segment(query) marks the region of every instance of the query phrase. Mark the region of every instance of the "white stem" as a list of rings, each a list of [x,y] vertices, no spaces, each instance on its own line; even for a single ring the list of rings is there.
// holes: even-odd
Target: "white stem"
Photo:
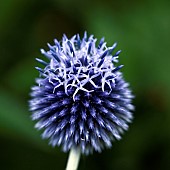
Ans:
[[[77,170],[80,158],[81,152],[80,153],[80,148],[72,148],[70,151],[67,164],[66,170]]]

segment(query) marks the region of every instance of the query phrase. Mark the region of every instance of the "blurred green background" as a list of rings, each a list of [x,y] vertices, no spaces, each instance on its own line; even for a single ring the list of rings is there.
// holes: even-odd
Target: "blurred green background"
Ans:
[[[0,168],[4,170],[63,170],[66,164],[67,154],[61,152],[60,148],[53,148],[49,146],[47,141],[41,140],[40,133],[33,128],[34,124],[30,119],[30,114],[28,110],[28,103],[30,88],[34,83],[34,78],[39,74],[34,68],[37,64],[34,57],[41,57],[39,49],[43,48],[47,49],[46,42],[52,43],[54,38],[61,39],[64,32],[70,37],[76,33],[82,35],[85,30],[90,34],[94,34],[98,39],[104,36],[109,46],[118,41],[117,50],[122,49],[120,57],[120,64],[126,65],[122,70],[127,81],[131,83],[131,87],[136,97],[134,101],[136,108],[134,115],[134,120],[130,127],[129,131],[125,133],[122,140],[114,143],[112,149],[104,151],[100,154],[95,153],[89,157],[82,156],[79,168],[81,170],[145,170],[170,170],[170,106],[169,108],[170,95],[170,0],[145,0],[141,1],[129,0],[116,1],[106,0],[88,0],[84,1],[76,0],[23,0],[0,0],[0,107],[0,145],[1,149],[0,159],[1,163]]]

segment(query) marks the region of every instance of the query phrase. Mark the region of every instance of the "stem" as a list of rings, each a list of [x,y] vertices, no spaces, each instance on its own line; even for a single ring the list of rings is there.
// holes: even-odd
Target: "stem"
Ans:
[[[67,164],[66,170],[77,170],[80,158],[81,152],[80,153],[80,148],[72,148],[70,151]]]

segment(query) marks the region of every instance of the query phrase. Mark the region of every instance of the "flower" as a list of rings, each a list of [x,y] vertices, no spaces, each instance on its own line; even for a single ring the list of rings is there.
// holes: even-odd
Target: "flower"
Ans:
[[[104,148],[108,148],[112,146],[112,141],[121,139],[121,134],[128,129],[128,125],[131,121],[133,117],[132,111],[135,107],[131,104],[133,97],[129,85],[123,78],[122,73],[118,70],[123,66],[121,65],[116,67],[115,64],[118,60],[119,51],[112,55],[112,53],[116,46],[116,42],[112,47],[107,47],[103,37],[97,45],[96,44],[97,39],[92,35],[88,37],[86,31],[82,40],[78,34],[69,39],[64,34],[61,42],[54,40],[54,45],[48,44],[49,52],[41,49],[41,53],[50,61],[46,62],[40,59],[37,59],[38,62],[44,65],[44,68],[35,67],[40,73],[40,77],[36,79],[36,85],[32,87],[31,96],[32,98],[29,102],[30,111],[33,112],[32,119],[36,121],[35,127],[40,130],[43,129],[42,138],[49,138],[49,143],[53,146],[61,146],[63,151],[68,151],[73,147],[79,147],[82,153],[87,155],[95,150],[96,151],[101,152]]]

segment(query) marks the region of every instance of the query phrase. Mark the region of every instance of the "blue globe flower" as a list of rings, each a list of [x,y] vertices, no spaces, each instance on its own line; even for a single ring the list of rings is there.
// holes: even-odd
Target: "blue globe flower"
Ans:
[[[79,34],[78,34],[69,39],[64,35],[61,42],[54,40],[54,45],[47,44],[50,50],[46,52],[42,48],[41,52],[50,62],[46,62],[38,58],[37,61],[44,65],[44,68],[35,67],[40,73],[40,77],[36,79],[36,85],[32,87],[31,96],[32,98],[29,102],[30,111],[32,112],[32,119],[37,121],[35,127],[38,129],[43,129],[42,138],[49,138],[49,143],[53,146],[61,146],[63,151],[68,151],[74,147],[79,147],[82,153],[87,155],[95,150],[96,151],[100,152],[105,148],[110,148],[115,139],[119,140],[123,132],[128,129],[128,125],[133,118],[132,111],[135,107],[131,104],[133,97],[128,83],[123,79],[122,74],[119,70],[122,66],[115,66],[118,60],[119,51],[112,55],[112,53],[116,46],[116,42],[112,47],[107,47],[103,37],[97,45],[96,44],[97,39],[92,35],[88,37],[85,31],[84,37],[81,40]]]

